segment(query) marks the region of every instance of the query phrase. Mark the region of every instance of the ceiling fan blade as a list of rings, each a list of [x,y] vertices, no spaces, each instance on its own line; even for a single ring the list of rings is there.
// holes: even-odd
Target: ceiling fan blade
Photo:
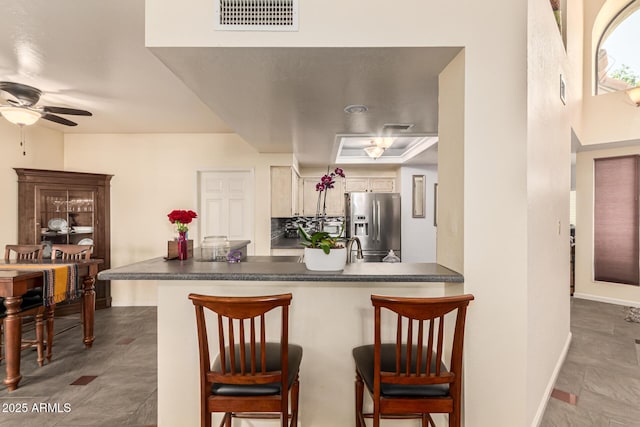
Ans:
[[[4,91],[14,97],[20,105],[29,106],[34,106],[39,100],[42,92],[38,89],[27,85],[12,82],[0,81],[0,91]]]
[[[91,112],[84,110],[61,107],[47,106],[42,107],[44,112],[47,113],[64,114],[84,116],[92,116]]]
[[[41,118],[47,120],[61,124],[69,126],[77,126],[77,123],[76,123],[65,118],[61,117],[51,114],[43,114]]]

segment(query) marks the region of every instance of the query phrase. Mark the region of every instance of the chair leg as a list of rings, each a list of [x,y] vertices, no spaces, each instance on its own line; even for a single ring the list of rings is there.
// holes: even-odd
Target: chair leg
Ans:
[[[2,361],[4,357],[3,354],[4,354],[3,349],[3,342],[4,344],[3,337],[3,323],[0,319],[0,362]]]
[[[289,425],[289,406],[288,408],[289,401],[289,397],[287,392],[283,392],[281,396],[281,406],[280,421],[281,427],[288,427]]]
[[[362,423],[363,406],[364,390],[364,386],[363,381],[358,372],[356,372],[355,391],[355,427],[366,427]]]
[[[297,377],[292,386],[291,393],[291,414],[292,414],[290,427],[297,427],[298,418],[299,384],[299,380]]]
[[[381,420],[380,408],[379,399],[378,401],[374,395],[373,402],[373,427],[380,427],[380,418]]]
[[[452,427],[460,427],[461,425],[461,419],[460,415],[459,410],[457,412],[455,408],[454,408],[453,412],[449,414],[449,426]]]
[[[55,305],[52,305],[46,308],[46,322],[47,328],[46,351],[46,357],[48,362],[52,361],[51,360],[52,354],[52,349],[54,333],[54,317]]]
[[[42,367],[44,362],[44,323],[43,321],[44,313],[40,311],[35,317],[36,344],[37,350],[37,356],[38,354],[37,361],[39,366]]]

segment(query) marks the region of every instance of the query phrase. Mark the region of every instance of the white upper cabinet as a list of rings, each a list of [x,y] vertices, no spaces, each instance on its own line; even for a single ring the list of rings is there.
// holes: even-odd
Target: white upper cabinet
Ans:
[[[327,190],[326,197],[326,214],[332,216],[344,216],[344,180],[340,178],[335,178],[334,188]],[[302,214],[305,216],[315,216],[317,211],[318,203],[318,198],[320,194],[316,189],[316,184],[320,182],[320,177],[315,178],[303,178],[303,205]],[[320,201],[320,213],[322,214],[324,199],[324,193]]]
[[[395,192],[395,178],[389,177],[361,178],[352,178],[346,177],[345,192]]]
[[[293,167],[287,166],[271,166],[271,217],[275,217],[285,218],[299,215],[298,197],[299,187],[299,174]]]
[[[369,178],[347,178],[345,184],[345,192],[364,192],[369,191]]]

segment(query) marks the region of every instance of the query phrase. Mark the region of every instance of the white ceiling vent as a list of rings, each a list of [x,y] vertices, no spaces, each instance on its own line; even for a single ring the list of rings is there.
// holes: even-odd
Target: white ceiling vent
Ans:
[[[406,123],[389,123],[383,125],[383,133],[388,132],[404,131],[408,131],[410,129],[414,126],[414,124]]]
[[[215,19],[215,29],[223,31],[298,31],[298,0],[217,0],[216,14]]]

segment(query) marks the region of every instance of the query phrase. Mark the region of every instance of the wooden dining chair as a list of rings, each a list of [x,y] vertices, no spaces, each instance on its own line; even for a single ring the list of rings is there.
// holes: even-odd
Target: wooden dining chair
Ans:
[[[20,309],[19,317],[24,318],[33,317],[35,321],[35,331],[36,335],[35,340],[22,339],[21,349],[36,347],[38,354],[38,363],[41,367],[44,362],[44,325],[45,311],[43,291],[42,288],[29,289],[22,297],[23,300]],[[9,261],[13,258],[17,260],[29,260],[42,261],[44,245],[5,245],[5,261]],[[0,362],[4,357],[4,341],[2,337],[4,326],[3,321],[0,325]],[[0,319],[3,320],[6,316],[6,308],[4,305],[4,298],[0,298]]]
[[[93,245],[54,244],[51,246],[51,259],[54,260],[58,259],[70,261],[83,260],[90,260]],[[47,352],[46,356],[48,361],[50,361],[52,356],[52,351],[54,331],[54,319],[55,305],[50,305],[47,310],[46,318],[47,336],[47,343],[46,341]],[[81,312],[82,317],[85,312]]]
[[[5,245],[5,260],[9,260],[12,258],[12,254],[15,254],[15,260],[29,260],[42,261],[44,249],[44,245],[40,244],[41,245]]]
[[[74,260],[83,260],[81,259],[89,260],[91,256],[93,245],[82,245],[62,244],[58,245],[54,244],[51,251],[51,259]],[[58,252],[60,253],[60,257],[58,256]]]
[[[431,413],[449,413],[449,426],[460,427],[462,370],[462,357],[464,337],[464,328],[467,306],[474,296],[467,294],[459,296],[432,298],[403,298],[372,295],[371,299],[374,307],[374,344],[357,347],[353,351],[356,367],[356,384],[355,388],[356,426],[365,427],[365,418],[373,418],[373,427],[379,427],[381,418],[421,418],[423,427],[435,426]],[[364,391],[365,386],[373,399],[373,413],[363,413]],[[453,333],[448,335],[445,345],[445,316],[449,313],[455,316]],[[381,320],[382,309],[391,313],[396,319],[392,328]],[[382,343],[382,336],[394,336],[394,342]],[[445,359],[445,351],[451,349],[451,356]]]
[[[232,418],[279,418],[281,427],[286,427],[290,417],[292,426],[297,426],[299,385],[298,373],[302,357],[302,347],[288,343],[288,309],[292,298],[292,294],[250,297],[224,297],[189,294],[195,307],[200,359],[200,382],[201,427],[211,427],[212,413],[224,413],[220,426],[232,427]],[[209,351],[209,340],[205,319],[205,308],[217,314],[217,327],[218,355],[211,366]],[[267,341],[267,313],[280,308],[280,324],[278,341]],[[291,397],[291,416],[288,407],[289,393]]]

